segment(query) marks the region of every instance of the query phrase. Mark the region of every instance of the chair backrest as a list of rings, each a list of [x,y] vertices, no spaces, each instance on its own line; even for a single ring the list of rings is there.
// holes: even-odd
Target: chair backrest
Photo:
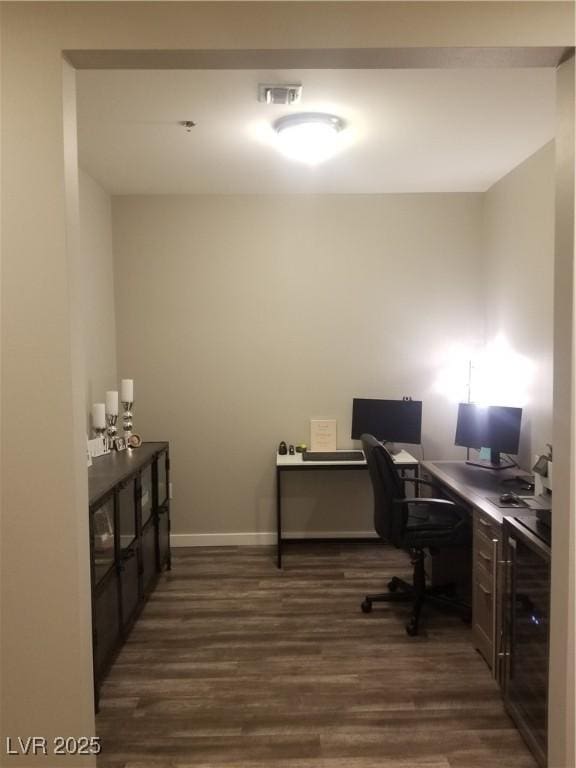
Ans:
[[[388,450],[377,440],[372,435],[364,434],[361,438],[374,494],[374,525],[377,532],[380,537],[396,546],[400,546],[400,535],[403,528],[401,521],[397,517],[403,513],[393,504],[393,500],[405,498],[404,486]]]

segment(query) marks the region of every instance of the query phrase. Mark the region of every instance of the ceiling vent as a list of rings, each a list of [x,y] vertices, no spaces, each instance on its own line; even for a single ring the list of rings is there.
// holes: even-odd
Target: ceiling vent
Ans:
[[[269,104],[292,105],[300,102],[302,91],[302,84],[285,84],[281,85],[267,84],[259,84],[258,91],[258,101]]]

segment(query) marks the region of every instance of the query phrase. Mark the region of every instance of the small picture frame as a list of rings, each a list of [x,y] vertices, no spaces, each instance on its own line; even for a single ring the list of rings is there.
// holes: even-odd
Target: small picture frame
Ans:
[[[120,451],[124,451],[127,447],[126,438],[122,437],[119,437],[115,438],[114,443],[115,450]]]
[[[549,457],[545,455],[540,455],[532,469],[532,471],[536,473],[542,477],[547,477],[548,473]]]
[[[127,442],[127,446],[131,448],[136,448],[140,447],[142,443],[142,439],[140,435],[135,433],[128,438]]]

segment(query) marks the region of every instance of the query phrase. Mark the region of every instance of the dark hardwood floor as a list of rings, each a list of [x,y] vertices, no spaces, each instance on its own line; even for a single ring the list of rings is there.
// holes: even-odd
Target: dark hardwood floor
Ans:
[[[425,635],[410,639],[404,631],[407,605],[375,605],[372,615],[362,615],[359,605],[365,593],[383,590],[389,575],[409,576],[406,555],[378,544],[292,544],[287,547],[284,571],[278,572],[270,548],[215,548],[174,550],[173,571],[163,576],[103,686],[97,729],[103,748],[98,768],[389,768],[533,768],[537,766],[503,708],[498,690],[484,662],[471,646],[470,629],[457,618],[428,609],[425,619]]]

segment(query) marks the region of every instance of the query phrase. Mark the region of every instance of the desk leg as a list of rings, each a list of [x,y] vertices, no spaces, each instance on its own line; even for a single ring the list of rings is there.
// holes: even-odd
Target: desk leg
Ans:
[[[282,520],[281,497],[281,470],[277,466],[276,473],[276,502],[277,524],[277,568],[282,568]]]
[[[400,476],[408,482],[409,482],[411,478],[418,478],[418,467],[407,467],[399,470]],[[417,497],[420,495],[419,490],[419,483],[414,484],[412,496]]]

